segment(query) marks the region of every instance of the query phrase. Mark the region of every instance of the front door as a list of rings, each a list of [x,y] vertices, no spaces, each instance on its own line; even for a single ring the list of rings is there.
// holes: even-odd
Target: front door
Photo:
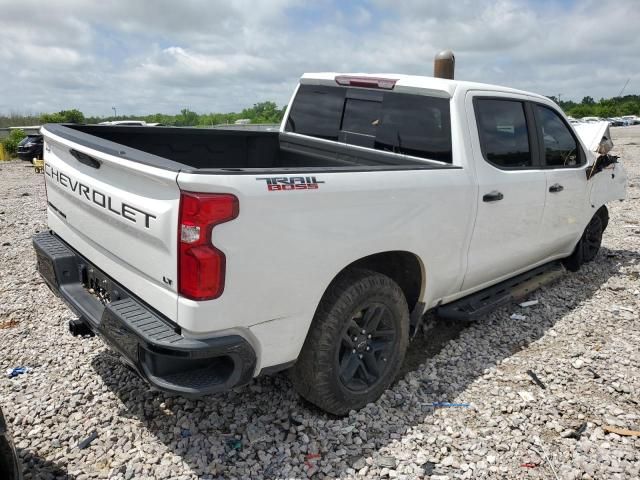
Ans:
[[[570,253],[579,239],[588,222],[590,210],[587,201],[586,157],[579,142],[569,127],[559,114],[549,107],[534,103],[533,108],[535,114],[543,163],[546,169],[546,204],[541,229],[546,233],[542,237],[543,247],[548,256]]]
[[[471,131],[475,170],[478,186],[477,199],[478,209],[473,233],[468,254],[468,267],[463,284],[463,290],[473,288],[508,276],[541,260],[544,256],[539,247],[540,227],[544,210],[546,187],[545,172],[538,165],[538,146],[535,135],[533,113],[525,97],[484,95],[471,91],[467,98],[466,105]]]

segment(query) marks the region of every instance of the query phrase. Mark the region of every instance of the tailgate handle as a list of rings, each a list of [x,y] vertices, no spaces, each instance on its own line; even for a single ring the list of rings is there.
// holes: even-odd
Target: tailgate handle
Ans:
[[[101,165],[100,161],[82,152],[78,151],[74,149],[70,149],[70,154],[78,160],[79,162],[84,164],[93,168],[99,169]]]

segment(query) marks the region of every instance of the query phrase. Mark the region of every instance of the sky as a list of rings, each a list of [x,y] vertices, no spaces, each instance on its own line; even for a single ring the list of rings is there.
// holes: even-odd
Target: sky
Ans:
[[[285,106],[301,73],[319,71],[391,73],[433,75],[433,56],[442,49],[452,48],[456,56],[457,79],[498,84],[579,101],[586,95],[596,98],[617,96],[627,80],[626,94],[640,94],[640,0],[498,0],[489,2],[481,0],[315,0],[224,0],[95,0],[0,0],[0,94],[0,113],[34,114],[76,108],[88,115],[111,116],[114,106],[119,114],[176,113],[185,107],[199,113],[237,111],[267,99]]]

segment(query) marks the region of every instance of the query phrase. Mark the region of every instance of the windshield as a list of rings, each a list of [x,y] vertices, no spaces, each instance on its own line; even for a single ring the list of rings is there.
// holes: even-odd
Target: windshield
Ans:
[[[40,135],[27,135],[19,144],[19,146],[23,146],[29,143],[38,143],[42,141],[42,136]]]

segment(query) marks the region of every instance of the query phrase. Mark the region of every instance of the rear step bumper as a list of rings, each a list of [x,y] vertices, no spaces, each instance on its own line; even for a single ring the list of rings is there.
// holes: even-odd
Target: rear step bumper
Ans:
[[[256,355],[250,344],[242,336],[234,335],[203,340],[186,338],[181,335],[179,327],[151,309],[120,285],[103,273],[51,232],[41,232],[32,237],[36,253],[38,271],[52,291],[66,302],[69,307],[130,364],[141,377],[160,390],[187,395],[202,395],[222,391],[248,382],[252,379],[256,364]],[[103,303],[98,296],[90,291],[88,283],[98,282],[98,278],[111,300]]]

